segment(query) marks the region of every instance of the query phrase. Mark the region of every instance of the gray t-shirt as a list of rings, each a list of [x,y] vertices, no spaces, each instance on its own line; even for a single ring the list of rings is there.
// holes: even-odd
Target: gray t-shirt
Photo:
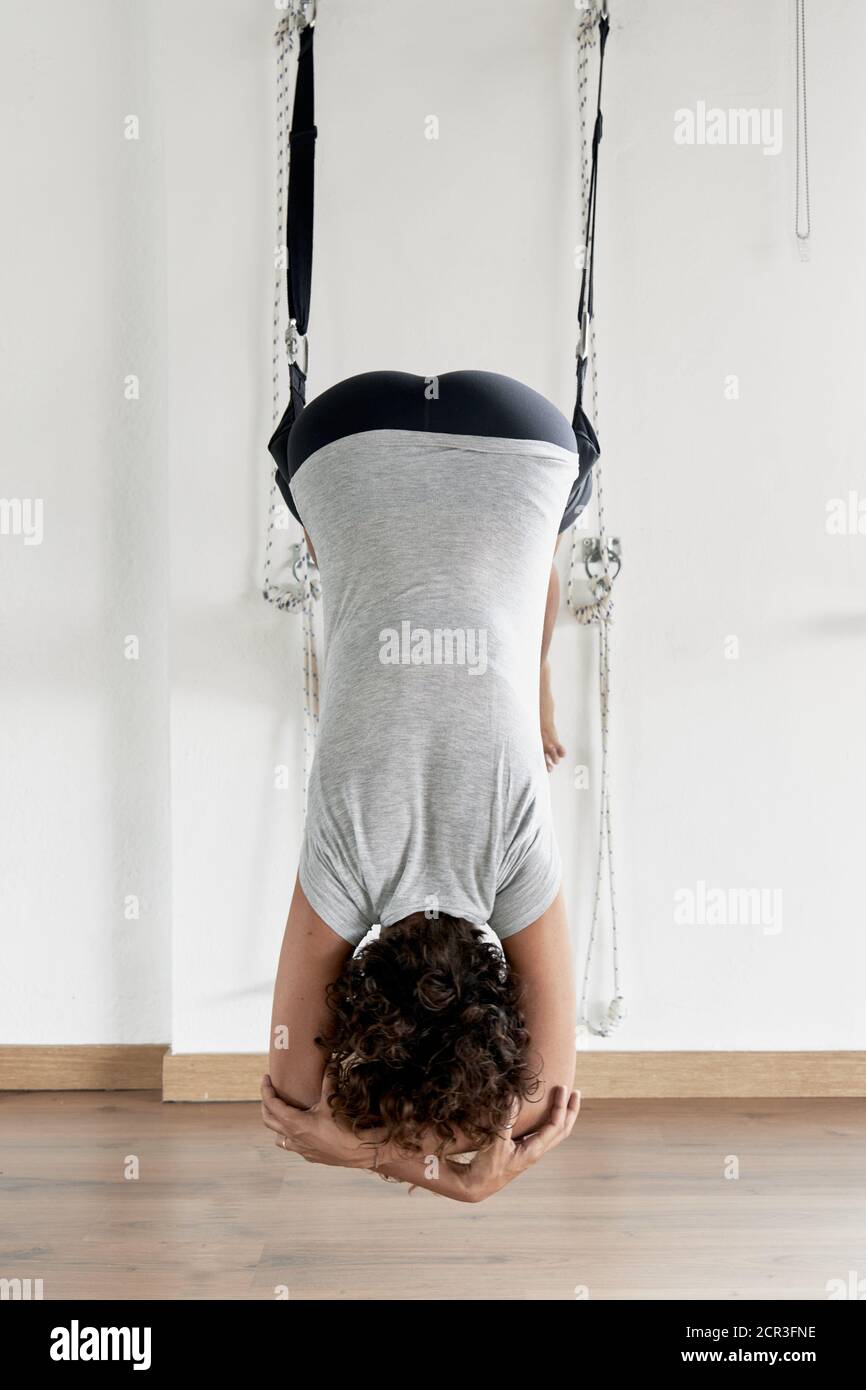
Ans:
[[[488,925],[503,940],[540,917],[557,893],[562,870],[551,821],[549,785],[539,728],[539,665],[546,595],[558,528],[576,472],[576,454],[549,442],[397,429],[373,429],[343,437],[311,453],[291,480],[291,492],[316,550],[322,581],[325,647],[319,734],[312,770],[299,872],[302,889],[316,912],[339,934],[356,945],[375,921],[388,925],[415,911],[443,912]]]

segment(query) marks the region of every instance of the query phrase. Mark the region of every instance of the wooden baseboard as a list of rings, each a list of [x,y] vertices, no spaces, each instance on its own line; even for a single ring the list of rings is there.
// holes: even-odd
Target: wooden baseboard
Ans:
[[[579,1051],[576,1058],[575,1084],[586,1099],[821,1097],[866,1097],[866,1052],[623,1052]],[[167,1101],[245,1101],[258,1099],[261,1076],[268,1068],[265,1054],[167,1054],[163,1066],[163,1099]]]
[[[579,1052],[576,1061],[576,1084],[586,1098],[751,1098],[774,1097],[866,1097],[866,1052],[749,1052],[592,1052]]]
[[[169,1052],[164,1056],[162,1083],[164,1101],[237,1101],[260,1100],[261,1078],[269,1067],[267,1054],[176,1054]]]
[[[586,1099],[818,1097],[866,1097],[866,1052],[609,1052],[595,1050],[577,1052],[575,1082]],[[173,1054],[166,1045],[56,1046],[0,1046],[0,1090],[161,1090],[165,1101],[257,1101],[261,1077],[267,1067],[266,1054]]]
[[[162,1085],[163,1058],[168,1050],[168,1044],[150,1045],[54,1045],[44,1046],[8,1045],[0,1046],[0,1091],[53,1090],[159,1090]]]

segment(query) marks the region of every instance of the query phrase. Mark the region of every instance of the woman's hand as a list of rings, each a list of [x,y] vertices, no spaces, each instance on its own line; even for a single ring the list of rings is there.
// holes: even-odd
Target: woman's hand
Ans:
[[[360,1140],[336,1121],[327,1102],[329,1084],[326,1077],[320,1101],[308,1110],[294,1107],[279,1099],[267,1074],[262,1081],[262,1114],[265,1125],[277,1135],[276,1145],[298,1154],[307,1161],[332,1166],[373,1169],[396,1180],[420,1186],[459,1201],[476,1203],[498,1192],[570,1135],[580,1109],[580,1094],[561,1085],[552,1089],[549,1117],[537,1131],[515,1141],[508,1131],[466,1164],[441,1160],[435,1177],[426,1168],[426,1159],[393,1156],[390,1146],[379,1147],[382,1136],[373,1130],[367,1140]],[[515,1103],[514,1118],[519,1113],[519,1102]]]
[[[320,1099],[312,1108],[303,1109],[287,1104],[276,1093],[269,1076],[265,1075],[262,1082],[262,1117],[266,1126],[278,1136],[277,1145],[289,1151],[297,1153],[307,1161],[334,1166],[362,1168],[374,1168],[377,1152],[376,1131],[371,1132],[370,1142],[356,1138],[351,1131],[338,1124],[328,1104],[329,1084],[326,1078]]]
[[[556,1086],[551,1093],[551,1107],[547,1121],[536,1132],[516,1140],[512,1139],[509,1132],[503,1137],[499,1137],[468,1164],[449,1164],[449,1195],[468,1202],[479,1202],[499,1191],[537,1162],[542,1156],[569,1136],[574,1126],[580,1107],[580,1096],[577,1091],[567,1092],[566,1086]],[[515,1120],[519,1110],[519,1102],[512,1113]]]
[[[547,1120],[536,1132],[514,1141],[509,1131],[473,1157],[470,1163],[451,1162],[447,1157],[430,1167],[430,1158],[399,1158],[393,1161],[388,1157],[377,1166],[383,1176],[422,1187],[457,1201],[477,1203],[496,1193],[538,1161],[546,1153],[570,1135],[580,1109],[580,1095],[574,1090],[569,1096],[566,1086],[557,1086],[551,1090],[551,1102]],[[516,1100],[512,1114],[512,1121],[516,1120],[521,1104]]]

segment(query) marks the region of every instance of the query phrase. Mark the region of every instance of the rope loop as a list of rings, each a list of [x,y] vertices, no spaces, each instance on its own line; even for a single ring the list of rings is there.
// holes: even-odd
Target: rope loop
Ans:
[[[302,622],[304,707],[302,797],[305,816],[308,786],[319,722],[319,676],[315,621],[315,604],[321,597],[321,584],[317,567],[313,564],[303,531],[300,538],[298,556],[292,567],[293,582],[283,583],[271,578],[278,508],[285,506],[272,473],[270,492],[262,590],[263,598],[280,613],[301,613]],[[300,0],[288,0],[275,31],[276,61],[276,198],[277,221],[275,247],[285,246],[286,202],[289,184],[290,149],[289,72],[288,56],[295,49],[295,34],[315,20],[315,8],[310,9]],[[281,307],[283,280],[279,262],[276,258],[272,324],[272,419],[275,427],[281,417]]]
[[[596,1036],[607,1037],[617,1028],[627,1014],[620,986],[619,951],[609,765],[609,719],[611,631],[614,616],[613,585],[619,571],[619,556],[612,557],[607,538],[602,462],[600,458],[595,463],[595,495],[598,515],[600,572],[593,574],[581,561],[580,538],[577,521],[573,527],[566,605],[580,625],[596,627],[598,637],[601,750],[599,822],[593,908],[585,960],[578,1023]],[[597,0],[591,0],[582,11],[577,33],[581,200],[588,209],[591,201],[589,148],[600,132],[595,122],[591,135],[587,128],[589,54],[599,39],[600,58],[607,20],[606,7]],[[614,994],[601,1019],[595,1024],[589,1020],[588,997],[594,950],[600,924],[602,889],[607,877],[609,893]],[[594,316],[588,316],[582,327],[581,347],[590,364],[591,412],[595,427],[599,433],[599,397]],[[588,580],[592,601],[583,604],[576,599],[577,577]]]

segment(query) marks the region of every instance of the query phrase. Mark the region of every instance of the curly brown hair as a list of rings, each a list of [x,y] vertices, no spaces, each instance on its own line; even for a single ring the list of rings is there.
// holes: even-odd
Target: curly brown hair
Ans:
[[[530,1098],[539,1087],[538,1075],[528,1066],[529,1038],[520,1004],[522,988],[497,946],[476,925],[445,914],[429,920],[419,911],[387,927],[348,961],[342,976],[326,990],[334,1024],[316,1042],[328,1051],[327,1074],[332,1085],[330,1104],[335,1115],[349,1122],[360,1139],[365,1129],[383,1128],[384,1140],[416,1155],[433,1135],[440,1154],[461,1135],[478,1151],[488,1146],[509,1121],[514,1102]]]

